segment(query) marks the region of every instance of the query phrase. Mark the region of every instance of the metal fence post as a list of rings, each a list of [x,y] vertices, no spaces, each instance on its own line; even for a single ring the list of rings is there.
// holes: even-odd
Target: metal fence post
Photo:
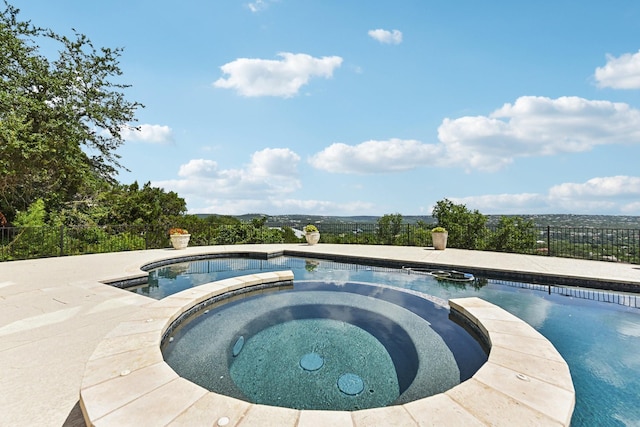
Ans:
[[[547,226],[547,255],[550,256],[551,256],[551,245],[550,230],[550,226]]]
[[[61,225],[60,228],[60,232],[59,237],[60,235],[59,244],[59,256],[63,256],[64,254],[64,225]]]

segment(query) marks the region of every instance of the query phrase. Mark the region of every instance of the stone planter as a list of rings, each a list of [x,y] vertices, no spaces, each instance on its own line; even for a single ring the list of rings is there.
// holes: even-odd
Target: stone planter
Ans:
[[[190,238],[190,234],[172,234],[174,235],[170,235],[170,238],[173,248],[178,250],[183,249],[185,249],[188,245]]]
[[[306,239],[308,244],[310,245],[314,245],[318,243],[320,238],[320,233],[318,232],[312,232],[310,233],[306,233],[305,236]]]
[[[435,250],[445,250],[447,244],[448,232],[432,232],[432,238],[433,246]]]

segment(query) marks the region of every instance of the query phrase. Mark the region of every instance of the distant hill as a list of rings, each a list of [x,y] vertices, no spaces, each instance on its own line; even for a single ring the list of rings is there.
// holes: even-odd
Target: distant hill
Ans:
[[[506,215],[510,216],[518,216],[528,220],[532,220],[536,226],[603,228],[626,229],[640,229],[640,216],[604,215],[545,214],[539,215],[526,215]],[[249,222],[254,218],[260,218],[267,217],[267,225],[286,225],[299,227],[308,224],[337,223],[352,224],[363,224],[376,223],[380,216],[328,216],[292,214],[288,215],[272,215],[256,213],[233,216],[244,222]],[[430,224],[436,224],[435,219],[431,216],[403,215],[403,222],[413,224],[420,220]],[[502,215],[487,215],[489,225],[497,225]],[[212,214],[197,214],[202,218]]]

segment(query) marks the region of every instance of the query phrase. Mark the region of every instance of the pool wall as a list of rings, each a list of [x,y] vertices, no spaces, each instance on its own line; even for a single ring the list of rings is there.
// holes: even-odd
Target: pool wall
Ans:
[[[307,411],[253,404],[211,392],[179,376],[164,362],[160,348],[162,339],[176,319],[203,302],[240,289],[271,284],[277,286],[293,279],[293,272],[286,271],[251,275],[214,282],[192,288],[148,304],[130,320],[121,323],[101,341],[87,363],[80,390],[80,405],[87,425],[106,426],[136,425],[209,426],[309,426],[332,425],[348,426],[489,425],[569,425],[575,404],[575,394],[568,366],[556,349],[547,339],[526,323],[497,306],[478,298],[462,298],[449,301],[450,309],[467,318],[484,334],[491,347],[488,360],[472,378],[443,393],[401,405],[350,412],[342,411]]]

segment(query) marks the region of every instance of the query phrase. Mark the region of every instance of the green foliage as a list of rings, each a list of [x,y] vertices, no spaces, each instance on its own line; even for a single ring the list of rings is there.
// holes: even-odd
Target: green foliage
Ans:
[[[443,227],[448,230],[448,246],[455,248],[468,249],[483,249],[486,230],[487,217],[483,215],[477,210],[471,211],[463,204],[456,204],[446,199],[437,202],[432,212],[433,217],[437,219],[438,226]]]
[[[512,217],[502,216],[496,229],[490,235],[488,239],[488,249],[502,252],[523,253],[531,253],[535,251],[536,233],[535,224],[530,220],[525,220],[520,217]]]
[[[45,204],[42,199],[38,199],[31,204],[26,212],[18,212],[14,221],[14,225],[18,227],[40,227],[45,225],[46,212],[45,208]]]
[[[203,220],[207,224],[216,226],[225,225],[237,225],[241,224],[241,221],[235,217],[223,215],[209,215]]]
[[[312,233],[317,232],[319,231],[317,227],[316,226],[312,224],[309,224],[304,227],[305,234],[306,233]]]
[[[267,243],[283,243],[284,239],[284,232],[279,229],[273,229],[266,227],[255,228],[253,224],[242,223],[240,226],[222,226],[217,229],[213,239],[213,244],[223,245],[240,244]]]
[[[98,221],[102,224],[125,224],[129,225],[138,224],[164,224],[173,220],[186,212],[186,202],[174,192],[165,192],[162,188],[152,187],[149,181],[140,188],[136,181],[130,185],[116,185],[109,191],[101,194],[99,198],[99,204],[105,207],[105,216]]]
[[[376,233],[378,238],[382,244],[389,245],[396,243],[396,241],[401,231],[402,219],[402,215],[398,213],[394,214],[386,214],[379,218],[377,222],[377,228]]]
[[[283,227],[282,228],[282,235],[283,243],[296,243],[300,241],[300,240],[296,235],[294,231],[291,227],[285,227],[287,226]]]
[[[142,104],[126,101],[123,91],[128,86],[115,82],[113,78],[121,75],[118,60],[122,49],[96,48],[85,35],[75,33],[73,38],[59,35],[48,29],[40,28],[18,18],[19,10],[5,3],[6,9],[0,13],[0,208],[10,222],[18,211],[23,211],[37,199],[43,199],[51,212],[59,209],[63,204],[74,200],[94,181],[116,182],[114,177],[121,165],[116,150],[123,142],[121,130],[134,121],[134,113]],[[39,53],[39,42],[58,45],[58,57],[48,58]]]

